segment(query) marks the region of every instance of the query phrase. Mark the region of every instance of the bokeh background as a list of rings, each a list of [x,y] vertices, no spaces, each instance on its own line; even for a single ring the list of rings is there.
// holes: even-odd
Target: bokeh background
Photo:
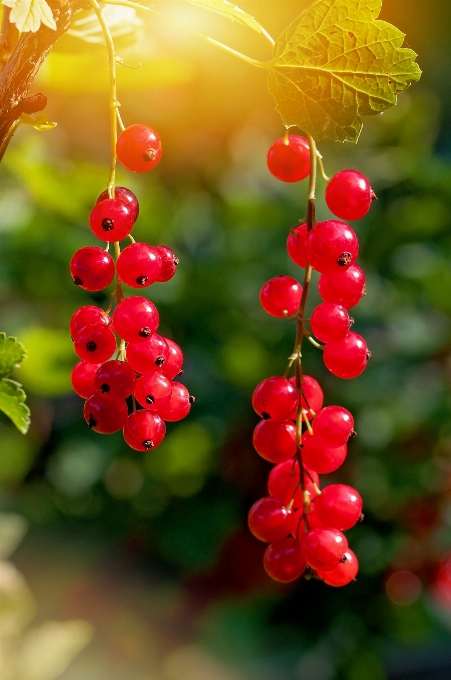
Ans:
[[[134,238],[174,248],[181,261],[175,279],[146,290],[161,312],[162,332],[178,341],[186,355],[184,381],[197,399],[189,418],[168,428],[167,440],[155,451],[142,455],[127,448],[119,434],[104,438],[89,431],[82,418],[82,401],[70,391],[70,372],[76,360],[67,328],[73,310],[90,302],[107,307],[109,293],[89,294],[72,285],[67,265],[75,249],[96,242],[88,227],[88,213],[108,179],[107,61],[102,46],[65,35],[43,67],[34,88],[48,94],[48,114],[59,126],[46,133],[20,127],[0,169],[0,328],[24,342],[29,356],[15,376],[26,386],[33,424],[25,438],[0,417],[1,551],[6,558],[25,533],[25,538],[0,572],[0,594],[3,604],[2,678],[16,680],[246,680],[448,680],[451,676],[451,235],[451,89],[451,3],[440,0],[385,0],[382,17],[406,31],[409,46],[419,53],[423,80],[400,98],[397,107],[366,122],[358,146],[320,143],[328,174],[350,166],[368,174],[379,198],[366,218],[356,225],[369,293],[353,311],[356,331],[365,335],[373,355],[366,372],[355,381],[342,381],[325,372],[318,350],[305,348],[305,368],[322,382],[328,404],[340,403],[355,413],[357,433],[345,466],[325,480],[355,484],[364,498],[365,521],[348,534],[362,567],[357,583],[338,590],[313,581],[281,586],[271,582],[262,569],[263,546],[247,532],[246,517],[249,506],[263,494],[270,465],[256,455],[250,442],[257,419],[250,406],[251,391],[262,378],[283,372],[295,338],[293,324],[265,316],[257,299],[262,283],[280,273],[303,277],[285,253],[286,233],[304,215],[307,184],[284,185],[268,174],[265,162],[267,147],[284,132],[263,74],[157,18],[121,19],[117,51],[133,69],[119,67],[119,96],[125,123],[145,122],[157,128],[163,140],[164,157],[155,171],[140,177],[119,169],[118,183],[132,188],[142,204]],[[270,58],[266,41],[243,28],[182,2],[157,2],[158,8],[254,57]],[[303,0],[242,0],[241,7],[256,16],[275,38],[308,4]],[[318,216],[327,218],[321,179],[318,190]],[[315,284],[310,305],[318,301]]]

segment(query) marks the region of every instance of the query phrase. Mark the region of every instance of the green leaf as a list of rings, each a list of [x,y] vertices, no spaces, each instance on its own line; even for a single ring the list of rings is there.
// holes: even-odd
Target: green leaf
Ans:
[[[3,5],[11,8],[10,18],[10,22],[16,25],[19,32],[35,32],[39,30],[41,23],[56,31],[56,24],[51,9],[46,0],[3,0]]]
[[[22,434],[26,434],[28,430],[30,422],[30,411],[28,407],[24,402],[26,397],[25,393],[18,382],[5,378],[0,381],[0,410],[4,412],[13,422]]]
[[[19,119],[19,124],[24,124],[29,125],[40,131],[45,131],[53,128],[57,126],[57,122],[51,122],[46,113],[41,113],[33,117],[26,113],[22,113]]]
[[[225,17],[251,28],[256,31],[265,35],[267,35],[267,33],[263,27],[257,22],[255,18],[245,12],[238,7],[227,0],[186,0],[190,3],[215,12],[220,14]]]
[[[1,332],[0,335],[0,378],[6,377],[14,371],[20,364],[26,356],[26,351],[23,345],[14,337],[7,337],[5,333]]]
[[[376,19],[380,12],[382,0],[316,0],[286,29],[276,42],[273,61],[269,64],[269,89],[276,100],[276,107],[287,127],[296,125],[318,141],[324,138],[340,141],[357,141],[362,127],[361,116],[377,114],[396,104],[398,94],[420,78],[421,72],[415,61],[416,55],[411,49],[403,48],[404,34],[390,24]]]

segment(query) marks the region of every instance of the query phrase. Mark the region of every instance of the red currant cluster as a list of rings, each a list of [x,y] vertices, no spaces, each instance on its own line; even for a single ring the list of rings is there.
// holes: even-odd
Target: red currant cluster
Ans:
[[[83,247],[75,253],[69,265],[74,284],[90,292],[102,290],[110,284],[116,275],[115,291],[112,296],[116,304],[112,319],[107,311],[92,305],[81,307],[73,315],[69,324],[75,350],[81,360],[72,370],[72,384],[76,393],[85,399],[84,417],[90,429],[102,434],[110,434],[123,428],[124,439],[131,448],[141,452],[159,446],[166,433],[165,421],[178,421],[187,415],[194,400],[183,384],[173,381],[175,377],[182,374],[183,352],[175,342],[156,333],[159,323],[159,314],[154,304],[145,297],[137,295],[123,298],[122,283],[136,289],[145,288],[156,282],[166,282],[174,276],[178,260],[168,246],[152,246],[134,241],[130,234],[139,213],[138,199],[130,190],[116,186],[113,199],[106,190],[99,196],[90,216],[90,226],[96,236],[108,244],[106,250],[97,246]],[[155,166],[161,156],[161,144],[156,132],[144,125],[135,125],[125,129],[119,137],[117,147],[118,157],[129,169],[140,172]],[[133,243],[120,252],[119,242],[129,236]],[[116,264],[107,250],[111,241],[115,242]],[[132,396],[133,409],[130,414],[126,399]],[[115,333],[120,337],[120,343],[118,348]],[[136,410],[136,401],[144,408]]]
[[[296,264],[306,269],[303,287],[294,277],[277,276],[266,283],[261,290],[260,299],[263,309],[271,315],[280,318],[293,317],[298,323],[295,353],[291,356],[286,376],[295,361],[297,374],[291,378],[277,376],[268,378],[259,384],[253,393],[253,408],[263,419],[254,429],[253,444],[258,454],[275,465],[269,474],[268,496],[256,502],[249,511],[249,528],[258,539],[270,543],[264,554],[264,566],[269,575],[277,581],[288,582],[298,578],[308,566],[310,572],[332,586],[343,586],[355,579],[359,564],[342,531],[352,528],[361,517],[362,499],[356,490],[344,484],[332,484],[319,491],[319,474],[331,474],[340,467],[346,458],[348,440],[355,435],[353,416],[342,406],[323,406],[323,393],[316,379],[302,373],[300,359],[302,336],[306,336],[323,350],[324,364],[333,374],[342,378],[355,378],[364,371],[370,354],[364,339],[349,329],[352,323],[347,310],[357,304],[364,293],[365,278],[362,269],[355,262],[360,247],[354,229],[342,221],[331,220],[315,223],[314,217],[291,230],[287,244],[288,253]],[[357,220],[368,212],[374,195],[366,177],[356,171],[344,170],[327,182],[326,199],[329,209],[340,219]],[[310,145],[304,138],[292,135],[279,139],[270,148],[267,159],[268,169],[281,181],[292,182],[304,179],[311,173]],[[319,291],[324,301],[314,309],[310,319],[305,319],[304,314],[311,269],[320,272]],[[318,344],[313,336],[326,345]],[[304,327],[309,321],[310,331]]]

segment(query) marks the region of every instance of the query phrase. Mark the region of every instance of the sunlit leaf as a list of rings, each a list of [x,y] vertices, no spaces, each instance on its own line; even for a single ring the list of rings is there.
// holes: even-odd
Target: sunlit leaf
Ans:
[[[105,40],[102,29],[95,13],[91,10],[77,12],[74,16],[69,30],[57,41],[56,52],[79,52],[85,47],[90,49],[97,45],[104,49],[105,45]],[[137,14],[135,9],[119,6],[103,5],[102,12],[105,21],[115,42],[116,51],[135,44],[139,36],[139,31],[144,22]]]
[[[26,434],[28,430],[30,422],[30,411],[25,402],[26,395],[20,384],[12,380],[4,378],[0,382],[0,410],[4,412],[13,422],[22,434]]]
[[[14,369],[18,367],[25,357],[26,353],[24,346],[14,337],[7,337],[5,333],[0,333],[0,378],[5,377],[12,373]]]
[[[35,116],[34,117],[26,113],[22,113],[19,119],[19,123],[29,125],[33,127],[39,131],[44,131],[52,129],[57,126],[57,122],[51,122],[46,113],[41,113]]]
[[[16,25],[19,32],[35,32],[39,30],[41,23],[50,28],[56,31],[56,24],[50,7],[45,0],[3,0],[3,5],[11,8],[10,17],[10,22]]]
[[[220,14],[225,17],[238,22],[243,25],[247,26],[256,31],[263,34],[267,34],[265,30],[255,18],[245,12],[237,6],[227,0],[186,0],[190,3],[215,12]]]

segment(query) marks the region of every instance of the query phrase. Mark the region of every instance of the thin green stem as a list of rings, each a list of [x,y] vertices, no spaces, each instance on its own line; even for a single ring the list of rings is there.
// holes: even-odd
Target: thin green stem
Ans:
[[[317,156],[320,173],[323,179],[326,183],[330,183],[330,179],[325,172],[323,161],[323,156],[317,150]]]

